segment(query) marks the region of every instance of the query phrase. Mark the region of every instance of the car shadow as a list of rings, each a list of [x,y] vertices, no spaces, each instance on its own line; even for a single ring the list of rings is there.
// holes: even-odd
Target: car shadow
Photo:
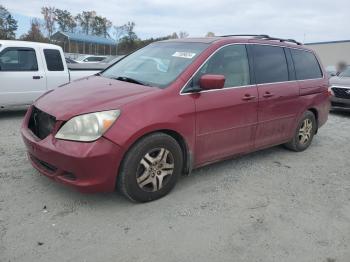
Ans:
[[[331,109],[330,114],[339,116],[344,117],[350,117],[350,109],[349,111],[343,110],[345,111],[341,110],[332,110]]]
[[[81,193],[68,186],[59,183],[37,173],[40,178],[36,179],[36,183],[40,184],[40,188],[45,188],[46,192],[50,191],[50,195],[58,196],[62,202],[71,201],[75,202],[78,205],[84,206],[98,210],[110,209],[112,205],[119,208],[130,208],[141,203],[132,202],[118,192],[87,194]],[[195,180],[203,178],[212,179],[209,177],[215,178],[215,173],[219,173],[226,169],[237,168],[241,170],[247,169],[256,162],[262,162],[272,157],[270,155],[288,154],[291,152],[280,146],[276,146],[271,148],[236,157],[221,161],[193,170],[191,174],[187,176],[181,176],[174,190],[189,190],[188,188],[192,187]],[[161,199],[171,198],[171,195],[169,195]],[[158,202],[156,200],[148,203],[149,204]]]
[[[185,176],[181,179],[180,184],[185,182],[186,183],[191,183],[191,180],[195,179],[200,176],[202,177],[211,176],[213,175],[213,172],[220,172],[232,168],[236,168],[241,170],[248,169],[248,167],[257,163],[267,161],[271,161],[271,156],[275,155],[279,156],[282,154],[290,154],[291,152],[283,147],[282,145],[278,145],[273,147],[253,152],[246,154],[236,156],[210,164],[194,169],[190,175]],[[274,161],[272,164],[279,166],[283,165],[279,161]],[[188,181],[182,181],[186,179]]]
[[[111,204],[118,206],[128,206],[132,203],[118,192],[100,193],[93,194],[86,193],[82,193],[68,186],[64,185],[52,180],[45,176],[40,174],[36,171],[33,172],[36,172],[35,176],[39,176],[34,183],[38,184],[39,188],[44,189],[45,193],[51,192],[49,194],[60,198],[62,203],[68,202],[72,202],[79,206],[89,206],[90,208],[105,209],[103,207],[110,208]]]

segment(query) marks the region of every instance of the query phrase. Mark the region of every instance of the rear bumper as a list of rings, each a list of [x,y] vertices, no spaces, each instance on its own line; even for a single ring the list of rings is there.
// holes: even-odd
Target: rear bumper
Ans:
[[[51,135],[40,141],[28,128],[25,120],[22,127],[21,132],[28,154],[29,159],[32,165],[42,174],[61,183],[71,186],[79,191],[88,193],[99,192],[110,192],[115,189],[116,179],[119,166],[122,156],[122,151],[120,147],[103,137],[94,142],[86,143],[71,141],[57,140]]]

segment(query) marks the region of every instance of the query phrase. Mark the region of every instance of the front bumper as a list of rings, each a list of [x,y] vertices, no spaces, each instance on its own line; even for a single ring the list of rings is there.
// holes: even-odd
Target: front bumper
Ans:
[[[59,182],[73,187],[82,192],[90,193],[97,192],[110,192],[115,189],[116,179],[120,162],[122,157],[122,148],[103,137],[94,142],[88,143],[59,140],[55,139],[53,133],[42,140],[37,138],[28,127],[27,115],[21,129],[22,137],[28,152],[28,156],[31,163],[40,173]]]
[[[331,108],[335,110],[350,110],[350,99],[339,98],[334,96],[331,96]]]

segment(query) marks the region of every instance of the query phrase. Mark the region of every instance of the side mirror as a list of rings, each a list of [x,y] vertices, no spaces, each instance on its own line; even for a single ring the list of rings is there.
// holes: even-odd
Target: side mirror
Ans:
[[[206,90],[221,89],[224,87],[225,81],[225,76],[223,75],[215,75],[207,74],[200,77],[199,84],[201,89]]]

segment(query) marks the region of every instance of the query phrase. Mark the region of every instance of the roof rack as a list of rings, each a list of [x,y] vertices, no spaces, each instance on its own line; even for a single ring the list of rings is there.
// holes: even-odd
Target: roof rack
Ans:
[[[272,37],[268,35],[262,34],[237,34],[235,35],[224,35],[220,37],[253,37],[255,39],[272,40],[282,42],[288,42],[293,43],[298,45],[302,45],[303,44],[293,39],[287,39]]]

